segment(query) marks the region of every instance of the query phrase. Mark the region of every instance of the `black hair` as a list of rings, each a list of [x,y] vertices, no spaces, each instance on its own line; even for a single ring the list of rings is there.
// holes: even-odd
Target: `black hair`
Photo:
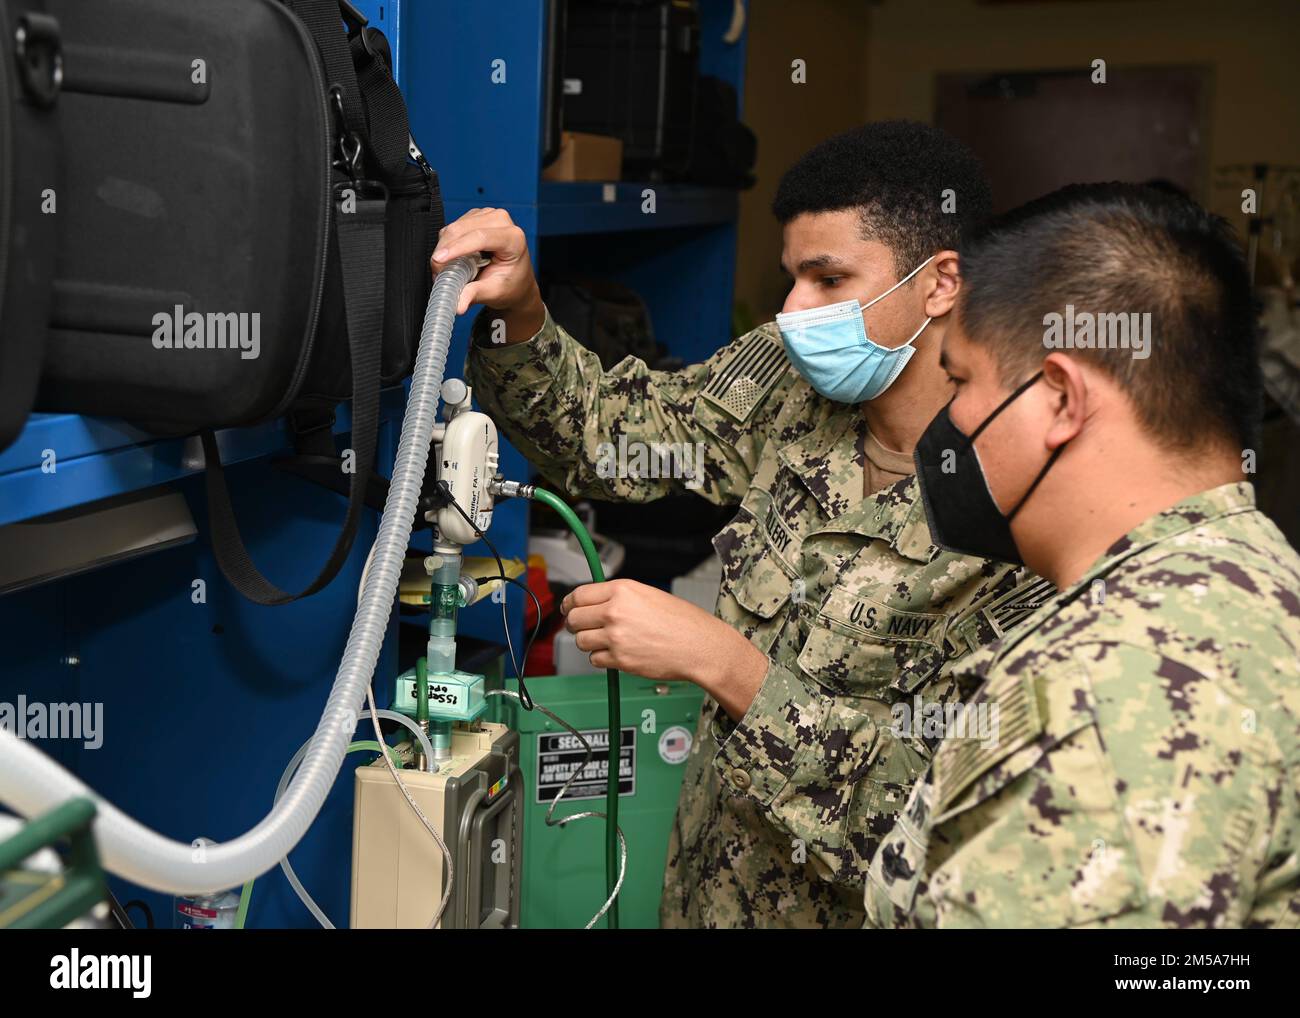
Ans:
[[[1262,403],[1262,379],[1258,361],[1255,305],[1239,242],[1228,223],[1174,190],[1136,184],[1108,183],[1068,186],[1029,203],[993,221],[960,251],[963,286],[958,298],[958,318],[968,339],[988,348],[1000,365],[1003,383],[1010,387],[1036,371],[1059,337],[1049,342],[1049,324],[1087,312],[1098,324],[1094,346],[1076,346],[1073,352],[1103,367],[1131,399],[1141,423],[1168,449],[1200,448],[1209,437],[1247,450],[1256,446]],[[1101,320],[1142,322],[1150,327],[1146,357],[1135,356],[1136,347],[1115,345],[1114,328],[1109,348],[1101,340]]]
[[[858,210],[865,238],[885,243],[892,251],[899,279],[939,250],[957,250],[965,237],[988,219],[991,209],[991,193],[980,161],[965,145],[934,127],[914,121],[896,120],[870,123],[834,136],[818,144],[795,163],[781,178],[771,209],[782,226],[804,213]]]

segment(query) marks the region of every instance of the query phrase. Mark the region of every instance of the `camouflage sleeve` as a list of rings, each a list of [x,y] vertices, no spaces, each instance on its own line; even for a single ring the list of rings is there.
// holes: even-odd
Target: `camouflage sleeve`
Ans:
[[[1281,802],[1290,802],[1290,808],[1282,811],[1282,817],[1270,844],[1265,868],[1261,875],[1248,925],[1284,928],[1300,928],[1300,760],[1293,756],[1282,787]]]
[[[1296,719],[1284,702],[1261,696],[1261,689],[1197,667],[1179,655],[1117,642],[1076,648],[1075,655],[1087,662],[1103,749],[1102,766],[1111,770],[1118,788],[1114,805],[1123,818],[1130,856],[1136,865],[1134,910],[1105,917],[1097,925],[1136,927],[1300,926],[1300,860],[1297,856],[1300,794],[1296,781]],[[1069,813],[1061,835],[1066,845],[1102,844],[1081,810]],[[1104,853],[1123,855],[1124,845],[1107,841]],[[1057,758],[1068,743],[1052,751]],[[1085,852],[1089,860],[1103,852]]]
[[[674,372],[653,371],[641,360],[631,357],[604,371],[596,354],[584,348],[552,320],[548,312],[542,329],[527,342],[495,346],[490,339],[491,320],[485,312],[474,322],[466,371],[482,409],[550,482],[570,495],[644,503],[677,491],[692,491],[718,504],[739,503],[748,487],[771,427],[784,402],[781,395],[796,379],[773,326],[764,326],[732,342],[706,361]]]
[[[1288,773],[1285,728],[1295,720],[1265,714],[1273,705],[1240,700],[1229,684],[1158,650],[1112,640],[1029,652],[1005,663],[981,693],[1000,708],[1001,736],[989,743],[945,738],[931,766],[934,789],[926,860],[910,860],[906,869],[920,873],[917,912],[941,926],[1194,928],[1297,923],[1294,777]],[[888,863],[895,839],[891,833],[881,856]]]
[[[875,848],[907,798],[912,780],[928,763],[922,744],[896,737],[889,724],[879,721],[867,706],[870,702],[879,714],[881,703],[850,697],[834,697],[812,689],[791,670],[772,661],[759,692],[740,722],[731,728],[726,719],[715,714],[713,733],[721,747],[713,762],[723,783],[734,794],[747,796],[763,807],[768,821],[788,834],[795,857],[803,854],[821,878],[862,891]]]

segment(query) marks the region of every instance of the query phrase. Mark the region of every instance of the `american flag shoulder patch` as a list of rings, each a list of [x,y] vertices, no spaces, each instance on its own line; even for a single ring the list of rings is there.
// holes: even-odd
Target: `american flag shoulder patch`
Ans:
[[[753,331],[728,360],[719,365],[708,383],[701,392],[701,397],[740,422],[746,421],[790,365],[781,340],[763,329]]]
[[[985,617],[994,625],[999,637],[1039,609],[1056,594],[1056,589],[1049,581],[1037,577],[1025,582],[994,602],[985,609]]]
[[[1007,632],[1034,614],[1055,596],[1056,591],[1050,582],[1039,577],[1031,576],[1006,593],[995,596],[988,595],[965,610],[949,624],[945,636],[949,658],[959,657],[1005,636]]]

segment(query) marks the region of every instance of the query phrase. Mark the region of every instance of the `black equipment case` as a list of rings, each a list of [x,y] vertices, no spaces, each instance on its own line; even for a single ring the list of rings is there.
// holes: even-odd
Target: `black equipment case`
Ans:
[[[430,280],[429,257],[443,218],[436,176],[414,146],[385,38],[342,0],[43,0],[61,36],[64,71],[56,112],[66,177],[58,201],[59,247],[38,409],[121,417],[163,434],[203,433],[215,554],[224,573],[241,592],[260,603],[284,603],[324,587],[347,557],[363,508],[377,441],[380,387],[397,383],[412,370]],[[298,452],[320,459],[337,458],[330,431],[335,403],[351,398],[355,471],[347,480],[349,503],[344,529],[320,577],[296,595],[267,582],[249,560],[235,524],[213,430],[289,416]]]
[[[0,219],[0,451],[10,445],[23,428],[35,396],[50,309],[50,287],[56,250],[57,201],[61,188],[61,167],[55,118],[61,74],[61,57],[57,24],[47,17],[39,0],[0,0]]]
[[[563,77],[562,129],[620,137],[623,142],[623,179],[682,179],[691,165],[699,60],[699,18],[694,0],[567,0],[561,27],[563,58],[555,62]]]

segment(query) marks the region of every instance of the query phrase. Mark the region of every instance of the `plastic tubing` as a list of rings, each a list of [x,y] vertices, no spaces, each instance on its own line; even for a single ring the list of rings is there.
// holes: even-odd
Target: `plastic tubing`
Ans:
[[[278,863],[286,878],[297,895],[323,928],[336,929],[333,924],[307,891],[297,876],[287,856]],[[307,750],[309,743],[304,743],[291,759],[278,784],[274,798],[275,803],[279,801]],[[350,742],[346,753],[369,751],[377,753],[392,750],[386,746],[382,747],[375,740]],[[404,723],[409,723],[410,719],[391,711],[382,710],[377,712],[380,717],[401,718]],[[241,899],[241,906],[247,897],[247,892]],[[251,885],[245,885],[246,892]]]
[[[46,754],[6,730],[0,732],[0,801],[28,819],[77,796],[90,796],[98,807],[94,830],[104,868],[125,879],[160,892],[178,894],[216,891],[238,886],[272,868],[291,851],[314,820],[343,763],[378,658],[393,606],[427,462],[459,294],[476,272],[476,259],[459,258],[437,276],[428,302],[389,491],[375,543],[375,551],[336,677],[306,755],[285,795],[255,827],[235,839],[198,851],[193,845],[158,835],[100,797]]]
[[[619,769],[621,751],[620,690],[619,672],[615,669],[607,669],[608,737],[608,770],[606,804],[606,849],[607,893],[612,899],[607,913],[608,929],[618,928],[618,904],[615,893],[619,880],[618,810],[619,788]],[[603,582],[605,578],[598,552],[590,535],[574,511],[556,494],[536,487],[531,498],[546,505],[558,514],[574,534],[582,549],[594,582]]]
[[[407,728],[415,741],[419,743],[426,757],[425,770],[433,771],[431,760],[432,748],[429,737],[420,727],[416,721],[399,712],[388,709],[376,709],[376,713],[380,719],[395,721]],[[369,720],[369,711],[363,709],[357,719],[357,725],[363,724]],[[305,752],[310,743],[303,746],[299,753]],[[295,764],[301,757],[295,758]]]

